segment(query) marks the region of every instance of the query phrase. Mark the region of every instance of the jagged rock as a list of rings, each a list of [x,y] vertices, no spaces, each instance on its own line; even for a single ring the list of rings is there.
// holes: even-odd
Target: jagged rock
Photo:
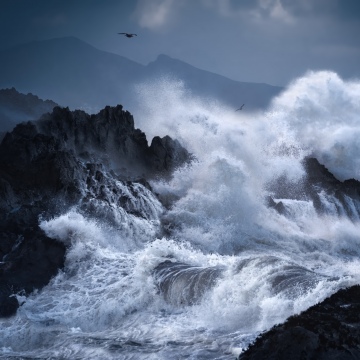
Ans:
[[[170,172],[174,170],[178,165],[176,164],[183,164],[189,160],[189,154],[186,149],[183,148],[177,140],[173,140],[168,135],[162,138],[158,137],[154,137],[152,141],[148,152],[149,156],[149,160],[151,167],[153,171],[162,173],[166,172]]]
[[[0,305],[1,303],[0,312],[0,317],[8,317],[14,314],[19,306],[19,304],[16,298],[13,294],[13,289],[7,285],[1,283],[0,286]],[[2,272],[3,267],[6,267],[2,264],[0,264],[0,272]]]
[[[299,315],[290,318],[283,324],[277,326],[257,339],[253,345],[240,357],[241,360],[274,359],[278,360],[287,359],[317,360],[348,359],[360,359],[360,318],[359,314],[360,306],[360,286],[355,286],[348,289],[340,291],[324,301]],[[309,157],[304,159],[305,176],[299,182],[292,182],[284,177],[270,185],[272,196],[267,199],[268,206],[273,208],[283,215],[288,216],[287,208],[280,199],[302,200],[313,203],[314,208],[318,214],[331,214],[335,216],[343,216],[357,222],[360,215],[360,182],[353,179],[339,181],[322,165],[314,158]]]
[[[309,193],[313,199],[314,205],[318,212],[323,213],[327,210],[319,197],[319,193],[318,189],[321,188],[328,198],[332,197],[336,198],[341,205],[341,209],[337,206],[338,215],[343,215],[340,211],[345,211],[347,216],[351,219],[355,219],[359,218],[360,212],[360,182],[354,179],[346,180],[342,182],[337,179],[330,173],[326,167],[322,165],[314,158],[307,158],[304,163],[307,174],[307,182],[311,185],[311,189],[309,184],[308,188],[310,189]],[[352,205],[349,205],[348,199],[351,199]]]
[[[268,207],[272,207],[273,208],[279,213],[283,215],[287,214],[286,213],[286,209],[282,201],[276,202],[274,200],[270,195],[267,200],[267,203]]]
[[[239,356],[239,360],[261,360],[265,359],[272,360],[333,360],[337,359],[348,360],[360,359],[360,287],[359,285],[341,290],[322,302],[310,308],[299,315],[290,317],[284,324],[278,325],[258,338],[244,353]]]
[[[322,199],[326,198],[335,210],[339,216],[344,215],[354,220],[360,218],[360,182],[353,179],[346,180],[342,182],[337,179],[322,165],[314,158],[308,157],[304,159],[303,163],[306,174],[300,181],[292,182],[285,177],[281,177],[269,185],[269,189],[272,194],[272,201],[268,201],[268,206],[273,207],[281,214],[285,214],[286,210],[281,202],[274,201],[274,198],[281,199],[291,199],[308,201],[311,200],[317,212],[321,214],[329,211]]]
[[[133,117],[120,106],[114,107],[107,107],[95,115],[89,115],[82,111],[70,111],[66,108],[55,107],[51,114],[47,114],[37,121],[18,124],[11,133],[7,133],[0,145],[0,260],[0,316],[8,316],[14,313],[18,305],[16,299],[12,295],[22,291],[26,294],[45,285],[64,264],[66,248],[65,244],[50,238],[39,228],[39,217],[46,219],[62,214],[75,205],[85,214],[119,226],[125,216],[128,224],[134,216],[150,221],[157,220],[162,207],[152,192],[147,180],[156,176],[169,176],[173,170],[191,159],[190,154],[176,141],[168,137],[155,139],[149,148],[144,132],[135,128]]]
[[[16,310],[18,305],[16,299],[12,294],[21,293],[27,294],[42,287],[49,282],[52,277],[58,272],[59,268],[63,267],[65,256],[65,244],[49,238],[36,226],[23,228],[20,235],[20,228],[15,228],[13,234],[9,228],[8,233],[10,236],[18,233],[17,239],[10,252],[4,256],[0,265],[0,280],[1,285],[0,296],[0,301],[1,307],[0,316],[8,316],[13,314]]]
[[[96,158],[113,169],[119,174],[123,174],[126,179],[170,174],[176,167],[191,159],[190,154],[176,141],[167,136],[163,138],[155,137],[149,147],[144,133],[134,127],[134,119],[128,111],[123,111],[122,105],[114,107],[107,106],[96,115],[89,115],[82,111],[71,111],[67,108],[55,107],[53,113],[45,116],[36,123],[39,132],[53,136],[62,141],[64,147],[73,149],[78,157],[86,161],[91,161]]]

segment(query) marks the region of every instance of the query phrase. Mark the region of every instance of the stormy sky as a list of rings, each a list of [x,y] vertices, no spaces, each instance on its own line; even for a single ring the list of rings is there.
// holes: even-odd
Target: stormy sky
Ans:
[[[285,85],[308,70],[326,69],[335,71],[343,78],[360,78],[360,0],[0,0],[0,50],[20,43],[66,36],[74,36],[89,43],[99,49],[115,53],[144,64],[154,60],[161,53],[184,61],[199,68],[217,73],[238,81],[262,82],[274,85]],[[129,39],[117,34],[119,32],[137,32],[137,37]]]

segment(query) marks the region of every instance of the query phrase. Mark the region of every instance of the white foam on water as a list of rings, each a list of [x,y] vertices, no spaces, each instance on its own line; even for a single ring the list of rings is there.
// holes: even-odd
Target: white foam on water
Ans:
[[[360,81],[357,79],[345,81],[332,71],[321,71],[315,72],[311,71],[301,78],[297,79],[277,98],[273,102],[271,111],[275,111],[284,118],[296,135],[296,138],[314,154],[320,162],[324,164],[339,180],[354,178],[360,180],[360,161],[359,157],[360,143],[359,139],[360,131],[360,121],[359,117],[360,109],[359,95],[360,91]]]
[[[242,351],[257,334],[322,300],[342,287],[360,283],[360,224],[355,215],[350,219],[334,200],[319,193],[326,210],[323,215],[317,214],[311,201],[276,199],[284,204],[287,216],[281,215],[266,205],[267,183],[281,176],[297,181],[305,174],[300,161],[308,154],[313,154],[339,178],[358,178],[358,144],[359,84],[355,81],[344,81],[331,72],[308,73],[292,83],[272,104],[267,113],[237,112],[220,104],[193,97],[181,83],[161,79],[158,83],[144,84],[138,89],[143,105],[135,113],[136,124],[149,135],[169,135],[179,140],[197,158],[191,165],[177,170],[170,181],[154,181],[150,184],[158,194],[172,202],[163,219],[171,228],[171,238],[156,239],[160,218],[165,210],[156,205],[147,219],[122,214],[117,228],[89,218],[75,209],[54,219],[42,222],[41,226],[47,235],[64,242],[68,247],[65,268],[44,289],[27,297],[18,296],[24,302],[15,317],[0,321],[0,353],[31,357],[100,358],[175,359],[179,357],[231,359]],[[165,260],[205,268],[221,268],[222,274],[197,303],[191,306],[171,304],[165,301],[153,276],[154,268]],[[356,205],[352,199],[346,199],[349,209],[356,214]],[[281,282],[283,273],[288,275],[288,282]],[[150,206],[150,199],[140,206]]]

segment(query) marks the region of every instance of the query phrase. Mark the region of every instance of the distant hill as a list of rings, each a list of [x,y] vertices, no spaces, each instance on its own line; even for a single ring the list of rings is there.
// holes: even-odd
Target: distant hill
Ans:
[[[126,94],[129,84],[137,79],[144,66],[118,55],[101,51],[84,42],[72,37],[68,37],[29,43],[11,48],[0,52],[0,88],[9,87],[14,87],[21,92],[32,92],[43,98],[51,98],[60,105],[87,110],[93,106],[97,111],[105,105],[123,103],[127,99],[122,95]]]
[[[52,112],[52,110],[57,104],[50,100],[42,100],[37,96],[30,93],[26,94],[21,94],[14,88],[10,88],[6,89],[0,89],[0,133],[11,130],[17,123],[30,120],[37,120],[43,113]],[[1,140],[1,133],[0,138]]]
[[[78,108],[92,112],[97,111],[106,105],[122,104],[128,108],[134,104],[134,85],[145,81],[152,80],[162,75],[170,75],[183,81],[185,86],[196,95],[211,97],[237,108],[244,102],[247,110],[266,106],[272,97],[278,94],[283,88],[264,84],[250,83],[234,81],[222,76],[196,68],[184,62],[161,55],[154,61],[145,66],[119,55],[101,51],[90,45],[74,37],[66,37],[24,44],[5,50],[0,51],[0,88],[9,87],[14,87],[22,92],[32,92],[43,98],[50,98],[63,106],[68,106],[73,109]]]
[[[207,71],[199,69],[184,62],[165,55],[159,55],[155,62],[148,63],[146,75],[151,78],[155,78],[159,76],[168,74],[182,80],[189,89],[195,94],[217,99],[237,109],[244,103],[246,107],[243,109],[250,110],[264,108],[268,105],[270,99],[278,94],[283,88],[266,84],[235,81],[220,75]]]

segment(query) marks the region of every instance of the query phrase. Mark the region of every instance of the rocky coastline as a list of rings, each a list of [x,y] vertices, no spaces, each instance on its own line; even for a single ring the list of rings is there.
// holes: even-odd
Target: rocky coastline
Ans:
[[[108,106],[93,116],[79,110],[73,111],[57,106],[37,120],[20,123],[10,132],[5,135],[0,146],[0,318],[14,315],[20,305],[16,295],[26,295],[45,286],[64,266],[67,244],[47,236],[39,225],[40,219],[48,219],[66,212],[73,206],[90,216],[109,217],[110,209],[119,208],[125,216],[132,216],[144,219],[151,218],[151,209],[137,207],[137,202],[145,193],[154,195],[148,181],[158,178],[168,179],[176,168],[193,161],[192,155],[175,140],[168,136],[154,138],[149,146],[145,133],[136,128],[131,114],[120,105],[113,107]],[[360,359],[360,310],[359,306],[360,286],[354,286],[347,289],[341,289],[329,298],[261,335],[238,359],[244,360],[269,359]],[[318,190],[322,189],[322,196],[335,198],[340,205],[333,211],[345,211],[345,215],[354,220],[359,217],[360,183],[353,179],[341,182],[313,157],[304,158],[305,177],[296,183],[290,183],[284,178],[269,186],[268,205],[285,216],[288,210],[281,199],[312,200],[317,213],[322,213],[326,210]],[[99,213],[93,203],[101,206],[103,211]],[[356,205],[351,206],[349,199]]]
[[[102,204],[105,209],[115,205],[122,208],[125,213],[143,217],[148,216],[143,210],[137,209],[134,201],[129,195],[135,199],[150,188],[148,180],[157,177],[169,177],[174,169],[191,160],[191,155],[176,141],[167,136],[162,138],[155,136],[149,147],[145,134],[140,130],[135,128],[132,115],[119,105],[115,107],[106,107],[95,115],[89,115],[82,111],[71,111],[67,108],[55,107],[52,112],[44,115],[38,120],[20,123],[10,132],[6,134],[0,146],[0,260],[0,316],[4,317],[13,315],[19,305],[14,294],[28,294],[37,289],[41,289],[64,265],[66,245],[45,235],[39,225],[39,218],[48,219],[65,212],[73,206],[77,205],[85,212],[92,213],[94,200]]]

